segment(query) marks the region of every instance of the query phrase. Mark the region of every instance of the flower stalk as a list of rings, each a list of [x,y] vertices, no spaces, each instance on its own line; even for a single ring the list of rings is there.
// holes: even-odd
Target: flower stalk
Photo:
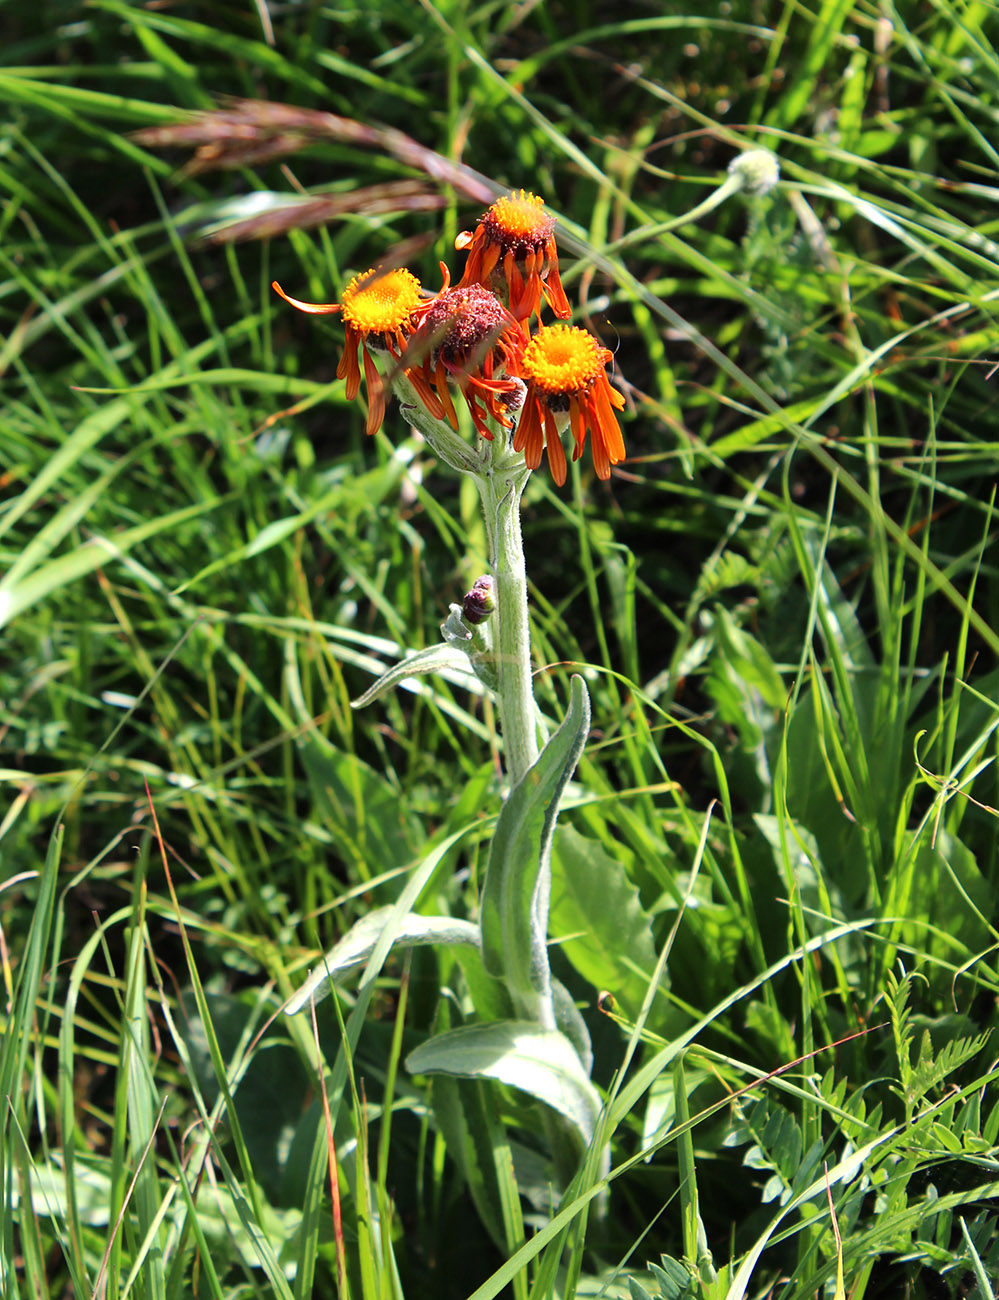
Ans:
[[[508,776],[511,786],[518,783],[538,758],[537,722],[530,643],[526,565],[521,525],[520,503],[530,471],[503,446],[506,439],[496,437],[489,446],[492,454],[486,475],[476,477],[484,516],[495,585],[496,610],[494,618],[497,683],[496,699]]]
[[[509,431],[499,428],[491,440],[480,439],[473,447],[452,430],[448,421],[435,419],[419,402],[411,383],[403,373],[393,380],[405,417],[425,438],[435,454],[459,472],[471,475],[479,492],[494,587],[495,611],[491,618],[496,685],[495,696],[509,784],[516,785],[538,758],[538,731],[530,641],[526,563],[521,524],[521,498],[531,473],[522,455],[513,450]]]

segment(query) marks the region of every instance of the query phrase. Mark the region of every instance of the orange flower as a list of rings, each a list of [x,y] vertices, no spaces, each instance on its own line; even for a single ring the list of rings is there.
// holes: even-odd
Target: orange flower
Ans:
[[[566,479],[566,462],[556,417],[567,413],[575,444],[573,459],[579,459],[585,444],[587,429],[591,431],[593,460],[598,478],[609,479],[611,466],[623,460],[626,452],[614,409],[624,408],[625,397],[609,384],[605,370],[613,355],[585,330],[560,324],[542,328],[526,343],[519,371],[528,389],[521,418],[514,438],[514,450],[524,451],[526,464],[533,470],[540,465],[543,447],[547,447],[549,465],[553,478],[560,487]]]
[[[489,440],[493,435],[485,421],[489,416],[507,429],[513,425],[507,413],[519,405],[524,386],[514,377],[526,342],[519,324],[490,290],[476,284],[451,288],[449,271],[442,262],[443,288],[435,298],[419,308],[420,326],[410,342],[408,352],[422,358],[405,371],[427,409],[437,419],[447,419],[456,431],[459,424],[449,388],[451,380],[465,397],[476,431]]]
[[[276,281],[271,286],[282,298],[301,311],[314,314],[342,313],[345,331],[345,348],[337,369],[338,378],[346,379],[345,393],[349,400],[354,400],[358,394],[361,376],[357,350],[361,351],[368,396],[367,434],[375,433],[383,421],[386,405],[385,385],[368,351],[386,352],[398,361],[417,323],[413,313],[426,305],[421,296],[420,282],[406,269],[394,269],[383,271],[372,269],[351,279],[344,292],[341,304],[311,304],[288,296]]]
[[[542,294],[557,317],[570,318],[571,310],[560,280],[555,235],[556,218],[545,211],[543,200],[521,189],[501,198],[484,214],[474,232],[461,232],[455,242],[455,248],[469,252],[460,287],[478,284],[489,286],[498,292],[505,288],[511,313],[521,323],[539,312]]]

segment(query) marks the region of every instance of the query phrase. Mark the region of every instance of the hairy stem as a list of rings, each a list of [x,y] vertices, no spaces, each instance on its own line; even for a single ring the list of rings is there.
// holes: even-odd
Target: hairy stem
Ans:
[[[530,472],[506,454],[499,437],[487,474],[476,479],[481,495],[496,586],[495,649],[498,678],[497,701],[508,779],[515,786],[538,758],[537,721],[533,687],[528,608],[526,568],[520,518],[520,498]]]

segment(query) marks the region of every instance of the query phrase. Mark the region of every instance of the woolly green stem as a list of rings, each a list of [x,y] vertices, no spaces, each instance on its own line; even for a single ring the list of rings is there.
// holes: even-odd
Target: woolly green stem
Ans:
[[[406,376],[397,376],[394,381],[407,421],[424,435],[436,454],[461,473],[471,474],[479,491],[495,585],[496,610],[493,616],[497,704],[509,783],[516,786],[539,756],[537,715],[533,692],[526,571],[520,516],[521,495],[530,476],[522,455],[511,450],[509,431],[497,426],[492,441],[482,439],[470,446],[444,422],[436,420],[423,407]]]
[[[519,458],[510,455],[502,445],[505,440],[498,435],[492,445],[492,454],[485,475],[475,477],[482,503],[496,589],[496,610],[494,616],[495,659],[498,681],[496,694],[507,772],[511,786],[516,785],[538,758],[537,719],[533,690],[526,568],[520,517],[520,499],[530,473]]]

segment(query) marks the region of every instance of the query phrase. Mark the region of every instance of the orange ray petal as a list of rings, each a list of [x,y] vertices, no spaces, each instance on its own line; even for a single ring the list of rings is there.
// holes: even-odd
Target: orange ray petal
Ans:
[[[548,456],[549,469],[556,484],[560,487],[564,485],[567,473],[567,466],[564,450],[554,416],[546,407],[544,415],[545,439]]]
[[[346,380],[345,391],[348,400],[354,400],[357,396],[359,389],[361,376],[357,356],[357,350],[359,341],[356,333],[348,331],[345,343],[345,349],[337,368],[337,377]]]
[[[529,396],[526,403],[513,443],[515,451],[524,451],[525,462],[529,468],[535,469],[540,465],[544,440],[542,432],[540,403],[534,398]]]
[[[366,424],[366,433],[371,436],[379,429],[383,421],[386,409],[385,389],[380,375],[365,346],[362,343],[362,353],[368,400],[368,414]]]
[[[596,387],[594,408],[595,420],[595,427],[599,427],[608,452],[610,463],[615,464],[625,459],[626,451],[622,434],[613,410],[612,397],[616,392],[606,381]]]
[[[271,287],[281,297],[291,305],[302,312],[313,314],[331,314],[341,310],[341,304],[336,303],[326,304],[317,304],[307,303],[292,297],[285,292],[278,282],[274,280]]]
[[[545,297],[556,316],[562,319],[567,319],[571,317],[572,311],[560,279],[557,258],[551,261],[547,277],[542,283],[542,287]]]

